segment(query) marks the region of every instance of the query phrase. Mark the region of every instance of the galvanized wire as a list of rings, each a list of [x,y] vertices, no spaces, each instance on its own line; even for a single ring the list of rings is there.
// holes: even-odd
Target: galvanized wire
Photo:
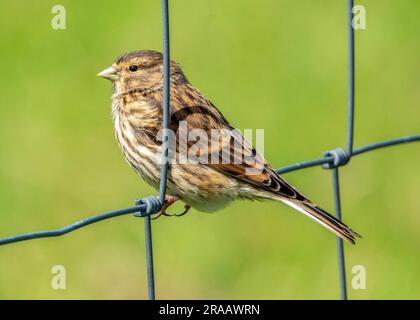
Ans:
[[[97,222],[115,217],[132,213],[139,213],[139,216],[147,216],[146,210],[147,206],[146,204],[141,204],[135,206],[116,210],[100,214],[95,215],[85,219],[80,220],[76,222],[61,228],[53,230],[45,231],[39,231],[27,233],[19,235],[2,238],[0,238],[0,245],[3,245],[27,240],[50,237],[55,237],[63,235],[81,228],[86,226]]]
[[[342,300],[347,300],[347,287],[346,280],[345,259],[343,239],[339,237],[336,237],[337,242],[338,260],[339,276],[340,292]],[[335,212],[335,216],[340,220],[342,220],[341,203],[340,189],[339,176],[339,169],[340,168],[336,167],[332,169],[333,187],[334,196]]]
[[[55,230],[32,232],[14,236],[0,238],[0,245],[9,244],[34,239],[60,236],[97,222],[119,216],[131,213],[139,217],[144,217],[145,229],[146,254],[148,278],[148,289],[149,299],[155,299],[155,290],[152,243],[151,216],[159,211],[164,203],[167,183],[168,165],[168,140],[170,93],[170,64],[168,0],[162,0],[163,46],[164,75],[163,86],[163,118],[162,161],[159,198],[149,197],[137,200],[135,206],[116,210],[92,216]],[[351,157],[378,149],[416,141],[420,141],[420,135],[414,135],[370,144],[353,150],[354,132],[354,115],[355,79],[354,56],[354,30],[352,26],[353,14],[353,0],[348,0],[348,20],[349,30],[348,34],[349,52],[348,114],[347,145],[346,151],[340,148],[325,153],[323,158],[300,162],[277,169],[277,173],[282,174],[302,169],[321,165],[332,170],[334,197],[336,215],[341,221],[341,205],[339,175],[339,166],[347,164]],[[344,252],[342,239],[338,238],[338,246],[341,298],[347,299]]]
[[[168,134],[170,115],[170,54],[169,31],[169,17],[168,0],[162,0],[162,16],[163,38],[163,106],[162,129],[162,142],[161,149],[162,155],[161,162],[159,199],[162,207],[164,205],[167,185],[168,165],[169,165],[168,156],[169,132]],[[145,226],[146,256],[148,281],[148,294],[149,300],[155,300],[155,284],[154,275],[153,254],[152,237],[151,218],[149,214],[144,220]]]
[[[348,111],[347,144],[347,154],[351,156],[353,151],[354,137],[354,128],[355,106],[355,48],[354,33],[353,20],[354,16],[353,12],[354,0],[348,0],[347,13],[348,19],[347,24],[348,22]]]
[[[163,32],[163,110],[162,127],[163,131],[162,138],[162,160],[160,176],[160,193],[159,198],[162,204],[164,203],[167,183],[168,161],[169,126],[170,114],[169,107],[170,109],[170,58],[169,27],[169,23],[168,0],[162,0],[162,10]]]
[[[420,135],[413,135],[374,143],[361,147],[357,148],[353,150],[352,156],[360,155],[360,154],[379,149],[392,146],[403,144],[411,142],[420,141]],[[308,168],[330,163],[334,160],[332,156],[327,156],[327,157],[311,160],[304,161],[281,167],[275,170],[278,174],[282,174],[291,172],[306,168]]]
[[[351,159],[354,141],[355,93],[355,58],[354,35],[353,19],[354,17],[353,12],[354,0],[348,0],[347,13],[348,18],[347,22],[348,34],[348,112],[347,135],[347,145],[346,154],[347,158],[343,158],[343,165],[347,164]],[[346,272],[345,267],[345,259],[343,239],[337,236],[337,246],[339,266],[339,277],[341,297],[342,300],[347,300]],[[335,213],[336,217],[342,221],[341,203],[339,177],[339,169],[337,164],[332,170],[334,195]]]
[[[155,292],[154,269],[153,249],[152,240],[152,236],[151,219],[150,214],[144,218],[145,241],[146,259],[147,276],[148,288],[148,294],[149,300],[155,300]]]

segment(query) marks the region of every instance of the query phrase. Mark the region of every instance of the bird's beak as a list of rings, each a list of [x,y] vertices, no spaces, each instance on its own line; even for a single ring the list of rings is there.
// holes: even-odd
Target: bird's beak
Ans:
[[[112,66],[108,68],[97,74],[99,76],[103,78],[108,79],[112,81],[116,80],[117,78],[117,74],[116,76],[117,70],[113,67]]]

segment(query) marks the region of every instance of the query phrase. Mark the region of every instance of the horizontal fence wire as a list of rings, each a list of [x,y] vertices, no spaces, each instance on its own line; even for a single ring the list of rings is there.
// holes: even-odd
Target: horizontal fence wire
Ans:
[[[136,212],[140,212],[145,209],[145,205],[140,205],[117,210],[95,215],[85,219],[80,220],[76,222],[61,228],[55,230],[43,231],[38,231],[19,235],[2,238],[0,240],[0,245],[3,245],[11,243],[34,239],[61,236],[81,228],[100,221]]]
[[[393,146],[406,143],[420,141],[420,135],[410,135],[412,136],[407,136],[390,140],[387,140],[366,145],[362,147],[357,148],[353,150],[352,156],[356,156],[364,153],[382,148]],[[282,174],[307,168],[313,167],[330,163],[333,163],[335,157],[331,156],[325,156],[327,157],[299,162],[279,168],[275,170],[278,174]]]
[[[169,23],[168,0],[162,0],[163,51],[163,80],[163,130],[161,178],[160,180],[159,197],[152,196],[137,200],[135,206],[102,213],[87,218],[58,229],[32,232],[8,237],[0,238],[0,245],[9,244],[34,239],[61,236],[94,223],[119,216],[130,214],[144,218],[145,230],[146,258],[148,282],[148,296],[150,300],[155,300],[155,289],[152,242],[151,215],[158,213],[164,205],[168,170],[168,140],[170,93],[170,77]],[[347,164],[353,156],[383,148],[413,142],[420,141],[420,135],[413,135],[374,143],[353,149],[354,138],[355,84],[355,77],[354,30],[352,26],[354,0],[347,0],[348,30],[348,104],[347,143],[346,150],[339,148],[325,153],[323,158],[299,162],[277,169],[277,173],[282,174],[307,168],[319,166],[332,170],[335,210],[337,218],[341,220],[341,206],[339,176],[339,167]],[[347,299],[344,252],[342,238],[337,238],[341,295],[341,299]]]

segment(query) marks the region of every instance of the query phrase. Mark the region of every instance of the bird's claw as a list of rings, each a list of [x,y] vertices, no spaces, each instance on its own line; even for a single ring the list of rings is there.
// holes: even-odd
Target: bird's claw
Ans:
[[[172,217],[180,217],[184,215],[190,210],[191,206],[187,204],[185,204],[184,207],[184,211],[178,214],[170,214],[166,213],[166,209],[163,209],[162,211],[162,215]]]
[[[158,218],[163,215],[163,216],[174,217],[180,217],[186,214],[191,208],[191,206],[187,204],[185,204],[184,207],[184,211],[178,214],[170,214],[166,213],[166,209],[169,207],[166,207],[162,208],[160,212],[158,213],[153,217],[152,216],[152,220],[156,220]]]

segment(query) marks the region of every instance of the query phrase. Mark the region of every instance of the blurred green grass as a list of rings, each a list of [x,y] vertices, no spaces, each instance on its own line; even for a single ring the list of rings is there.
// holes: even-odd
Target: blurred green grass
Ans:
[[[94,213],[131,205],[134,199],[156,193],[130,171],[119,151],[113,135],[110,113],[110,85],[95,76],[122,52],[138,49],[161,49],[161,16],[160,1],[125,0],[120,2],[61,0],[67,11],[67,30],[53,30],[50,26],[52,1],[1,0],[0,5],[0,32],[2,41],[0,53],[0,146],[0,236],[35,230],[59,227]],[[237,128],[263,128],[265,132],[265,156],[276,167],[315,157],[345,142],[346,114],[346,1],[326,0],[319,2],[307,0],[291,1],[193,1],[179,0],[171,4],[171,57],[180,62],[191,82],[207,95]],[[222,211],[211,215],[194,212],[181,219],[160,219],[153,224],[158,298],[338,299],[336,246],[334,237],[314,223],[277,203],[238,202]],[[352,265],[365,265],[367,272],[367,290],[349,290],[350,299],[420,299],[419,216],[420,147],[417,143],[359,156],[341,171],[344,220],[365,237],[356,247],[346,246],[347,272],[350,278]],[[0,248],[0,298],[71,299],[146,298],[146,282],[142,220],[126,216],[85,228],[62,238],[38,240]],[[420,129],[419,16],[420,3],[416,0],[388,1],[356,1],[367,9],[367,29],[356,33],[357,94],[356,145],[417,133]],[[316,168],[288,174],[286,178],[327,209],[332,210],[331,176],[328,171]],[[67,290],[56,291],[51,288],[51,266],[63,264],[67,271]]]

